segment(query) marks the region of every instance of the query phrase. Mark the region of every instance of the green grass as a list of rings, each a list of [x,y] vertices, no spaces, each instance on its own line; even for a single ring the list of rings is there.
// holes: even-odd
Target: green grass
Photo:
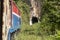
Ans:
[[[30,35],[22,33],[20,33],[16,36],[15,37],[14,39],[17,40],[55,40],[54,37],[48,36],[42,36]]]
[[[60,36],[58,36],[57,35],[56,40],[60,40]]]
[[[47,4],[46,3],[44,3],[45,4],[44,7],[45,9],[47,9],[47,11],[43,9],[44,10],[43,12],[45,15],[43,15],[41,23],[36,23],[31,26],[29,25],[29,16],[30,14],[29,13],[30,13],[30,6],[29,5],[21,0],[19,0],[18,1],[16,0],[17,5],[19,7],[19,9],[21,11],[22,24],[21,24],[20,30],[21,29],[20,32],[18,32],[19,33],[14,35],[14,38],[13,38],[14,40],[60,40],[60,31],[57,31],[57,35],[55,36],[55,35],[51,35],[53,33],[51,32],[51,28],[54,28],[55,25],[55,23],[50,23],[51,20],[49,18],[48,16],[50,16],[48,15],[50,12],[48,11],[48,7],[50,7],[50,6],[47,6]],[[54,12],[52,12],[53,11],[52,8],[50,10],[52,13]],[[47,12],[48,11],[48,14],[45,14],[45,12]],[[46,2],[47,0],[45,0]],[[54,20],[56,20],[54,19]],[[49,5],[49,4],[48,4]],[[53,6],[53,5],[52,5]],[[44,12],[45,11],[45,12]],[[51,15],[50,15],[51,16]],[[54,17],[55,18],[55,17]],[[48,21],[49,21],[49,22]]]
[[[41,39],[41,37],[33,35],[29,35],[25,34],[21,33],[23,34],[17,35],[19,36],[15,38],[18,40],[37,40]]]
[[[13,39],[16,40],[55,40],[55,37],[53,36],[41,35],[43,34],[39,35],[38,34],[39,31],[36,29],[40,26],[38,26],[40,23],[33,24],[31,27],[29,24],[24,23],[20,26],[22,26],[20,32],[17,33],[19,34],[15,34]],[[35,27],[35,25],[36,25],[36,26]]]

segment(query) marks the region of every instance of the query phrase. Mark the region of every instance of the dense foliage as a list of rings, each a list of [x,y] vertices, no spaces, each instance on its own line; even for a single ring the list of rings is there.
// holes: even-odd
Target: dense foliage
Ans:
[[[59,37],[60,39],[59,34],[60,36],[60,24],[59,26],[60,22],[60,5],[59,7],[60,3],[59,5],[60,0],[45,0],[43,1],[43,5],[42,10],[43,8],[42,13],[42,21],[44,24],[42,25],[47,24],[46,26],[47,28],[47,25],[50,26],[51,30],[50,35],[52,31],[52,34],[55,34],[56,37],[57,35],[57,40],[59,39],[60,40]]]
[[[42,10],[41,15],[42,13],[41,17],[40,21],[41,19],[40,23],[36,23],[31,26],[29,24],[29,14],[30,10],[29,12],[30,8],[30,4],[31,5],[29,1],[27,0],[15,0],[16,3],[18,7],[22,14],[21,13],[22,21],[21,30],[17,36],[16,37],[17,39],[15,40],[28,40],[26,39],[31,40],[60,40],[60,2],[59,4],[60,0],[42,0],[44,1],[41,0],[41,3],[42,1]],[[39,1],[40,1],[40,0],[37,0]]]

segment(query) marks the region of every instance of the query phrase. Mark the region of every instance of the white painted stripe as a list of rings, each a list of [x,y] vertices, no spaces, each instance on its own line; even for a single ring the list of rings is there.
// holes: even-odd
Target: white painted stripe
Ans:
[[[11,13],[17,16],[18,17],[22,17],[18,15],[14,12]]]

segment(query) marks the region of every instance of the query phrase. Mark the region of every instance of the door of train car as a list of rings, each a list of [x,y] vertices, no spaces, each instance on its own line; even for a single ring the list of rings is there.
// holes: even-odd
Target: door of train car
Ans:
[[[21,24],[21,19],[20,12],[16,4],[14,3],[16,2],[13,2],[12,7],[12,25],[15,29],[19,29],[19,27]]]
[[[12,17],[12,28],[11,26],[10,31],[11,33],[18,29],[20,29],[21,21],[20,12],[18,8],[15,3],[16,2],[11,1],[11,7],[12,11],[11,9],[12,15],[11,13]]]
[[[10,37],[15,36],[13,34],[17,31],[18,31],[19,28],[20,30],[21,22],[21,14],[20,16],[21,13],[18,8],[14,1],[10,0],[10,8],[11,12],[10,10],[11,14],[11,23],[12,21],[11,25],[12,24],[10,29],[9,30],[8,36],[8,40],[12,40],[12,38]]]

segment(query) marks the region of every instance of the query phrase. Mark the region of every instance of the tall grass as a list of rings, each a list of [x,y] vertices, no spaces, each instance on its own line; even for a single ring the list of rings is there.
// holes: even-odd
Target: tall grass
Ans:
[[[15,2],[17,3],[17,6],[18,6],[21,12],[22,23],[20,28],[20,32],[18,32],[18,34],[16,33],[16,34],[15,33],[13,38],[14,40],[60,40],[60,31],[57,30],[56,35],[55,32],[54,32],[55,26],[58,27],[55,25],[55,23],[52,22],[52,23],[50,22],[51,20],[49,17],[51,17],[51,15],[50,14],[47,14],[47,13],[50,13],[51,10],[49,11],[47,9],[48,9],[48,6],[50,8],[50,5],[49,4],[47,4],[48,2],[46,2],[46,3],[43,8],[45,8],[43,11],[47,12],[47,13],[42,12],[45,14],[43,15],[42,20],[40,23],[36,23],[31,26],[29,25],[29,10],[30,10],[30,8],[29,9],[30,5],[27,4],[27,3],[24,2],[25,1],[19,0]],[[53,29],[53,32],[51,30]],[[47,0],[44,0],[47,1]],[[51,29],[51,28],[53,28]],[[46,7],[46,8],[45,8]],[[47,11],[46,10],[47,10]],[[49,16],[50,15],[50,16]],[[54,16],[55,17],[55,16]],[[53,34],[53,35],[52,34]]]

